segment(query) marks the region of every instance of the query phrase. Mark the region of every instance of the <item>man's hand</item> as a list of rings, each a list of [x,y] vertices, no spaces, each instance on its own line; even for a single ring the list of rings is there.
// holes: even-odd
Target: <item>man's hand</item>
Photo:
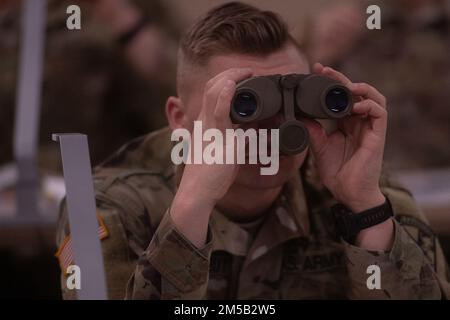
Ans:
[[[384,198],[379,187],[379,180],[381,172],[387,125],[386,99],[373,87],[364,83],[352,83],[347,77],[331,68],[317,64],[313,67],[315,72],[332,78],[346,85],[353,94],[355,99],[352,115],[338,120],[338,130],[328,135],[319,123],[312,121],[305,121],[311,137],[311,147],[317,162],[319,173],[324,184],[333,194],[335,198],[356,213],[383,204]]]
[[[179,188],[172,204],[171,215],[175,223],[187,238],[199,247],[205,243],[209,217],[215,205],[226,193],[234,181],[239,167],[236,164],[203,164],[186,164]],[[225,137],[225,130],[233,128],[229,115],[231,102],[236,88],[236,83],[252,75],[250,69],[229,69],[219,74],[207,82],[204,92],[202,108],[197,120],[202,121],[203,130],[214,128],[220,130]],[[233,145],[226,145],[226,139],[224,139],[223,154],[224,163],[226,154]],[[191,143],[191,150],[196,149]]]
[[[210,129],[216,129],[220,130],[224,137],[226,129],[234,129],[229,116],[231,101],[234,94],[237,82],[249,76],[252,72],[248,69],[230,69],[219,74],[207,82],[203,98],[203,105],[197,120],[202,122],[203,131]],[[186,164],[180,186],[180,190],[186,188],[193,197],[192,193],[201,195],[203,201],[207,201],[214,205],[224,196],[233,182],[236,176],[238,168],[237,164],[203,164]],[[232,145],[228,146],[225,138],[223,143],[223,162],[225,163],[225,157],[227,152]],[[191,150],[195,150],[195,146],[191,144]]]
[[[331,68],[316,64],[313,72],[327,76],[343,83],[354,95],[355,102],[351,116],[338,120],[338,130],[328,135],[318,122],[311,120],[303,120],[310,133],[312,151],[315,157],[321,180],[339,202],[345,205],[356,213],[384,204],[385,198],[381,192],[379,186],[387,126],[386,98],[371,86],[365,83],[352,83],[347,77]],[[388,249],[392,243],[393,229],[392,221],[388,220],[384,223],[367,229],[360,233],[358,244],[369,249]],[[371,229],[381,231],[370,234]],[[369,230],[369,237],[360,237],[366,235]]]

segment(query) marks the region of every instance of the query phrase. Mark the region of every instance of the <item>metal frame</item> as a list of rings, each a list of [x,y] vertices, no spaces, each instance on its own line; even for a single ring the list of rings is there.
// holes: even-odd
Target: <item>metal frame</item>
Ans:
[[[81,271],[81,289],[77,291],[78,299],[83,300],[103,300],[107,299],[107,294],[102,251],[98,233],[98,222],[96,216],[96,207],[87,138],[87,136],[82,134],[53,134],[53,140],[60,143],[66,189],[66,198],[73,251],[76,265],[80,267]]]

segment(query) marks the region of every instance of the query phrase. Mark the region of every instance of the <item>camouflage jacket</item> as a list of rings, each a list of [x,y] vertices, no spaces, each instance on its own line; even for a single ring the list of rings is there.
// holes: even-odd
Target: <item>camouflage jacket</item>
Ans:
[[[246,230],[215,209],[210,220],[207,244],[202,248],[197,248],[177,230],[169,214],[179,175],[170,160],[171,143],[169,129],[164,129],[130,142],[95,170],[95,187],[98,213],[108,230],[108,236],[101,241],[103,251],[109,298],[116,299],[339,299],[347,298],[366,299],[441,299],[449,296],[448,269],[438,241],[428,226],[424,217],[408,192],[382,178],[382,191],[391,202],[395,215],[395,239],[391,252],[371,252],[352,245],[340,239],[330,215],[330,206],[335,203],[329,192],[320,185],[311,160],[289,181],[255,236],[251,237]],[[381,289],[368,290],[366,282],[369,276],[366,269],[371,265],[378,265],[381,270]],[[63,203],[58,226],[57,242],[60,247],[69,234],[67,214]],[[64,275],[61,277],[64,298],[74,298],[74,291],[67,290]]]

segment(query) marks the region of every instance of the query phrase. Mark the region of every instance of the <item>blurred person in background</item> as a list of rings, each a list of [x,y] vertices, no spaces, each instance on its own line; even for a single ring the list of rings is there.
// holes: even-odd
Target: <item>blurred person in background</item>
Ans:
[[[397,169],[417,169],[450,166],[450,149],[447,144],[450,133],[450,58],[450,0],[405,0],[383,1],[343,1],[333,2],[312,19],[303,36],[304,44],[311,59],[336,67],[355,81],[366,81],[378,88],[384,93],[390,104],[389,128],[387,137],[386,156],[389,165]],[[366,8],[373,3],[381,7],[381,30],[370,30],[366,28]]]
[[[163,109],[156,107],[163,105],[164,98],[174,90],[172,82],[176,49],[177,28],[161,1],[92,0],[67,1],[63,0],[48,0],[48,7],[45,54],[41,110],[39,159],[41,168],[60,173],[58,146],[51,141],[51,132],[79,132],[89,135],[92,162],[96,163],[125,141],[149,131],[163,126],[165,122]],[[1,142],[0,164],[12,161],[12,138],[18,65],[21,7],[21,1],[11,1],[0,4],[0,96],[1,114],[0,118]],[[69,16],[66,12],[67,7],[73,4],[79,5],[81,10],[81,30],[67,30],[66,21]]]
[[[166,122],[163,108],[165,97],[173,92],[174,65],[178,27],[161,1],[88,0],[48,0],[47,5],[47,25],[46,29],[38,155],[41,178],[40,207],[43,215],[55,217],[60,193],[64,191],[62,179],[50,176],[62,173],[58,144],[51,141],[51,134],[57,132],[78,132],[88,134],[92,164],[96,163],[124,142],[134,137],[163,126]],[[29,225],[25,226],[1,225],[0,254],[0,274],[8,275],[6,279],[0,278],[4,295],[8,298],[24,297],[25,291],[27,298],[55,298],[59,296],[57,285],[57,263],[54,257],[54,226]],[[3,165],[13,162],[13,136],[21,29],[22,1],[6,1],[0,0],[0,219],[15,217],[15,176],[11,166],[3,167]],[[81,30],[67,30],[66,21],[69,16],[66,12],[67,7],[73,4],[79,5],[81,10]],[[48,181],[55,182],[49,188]]]

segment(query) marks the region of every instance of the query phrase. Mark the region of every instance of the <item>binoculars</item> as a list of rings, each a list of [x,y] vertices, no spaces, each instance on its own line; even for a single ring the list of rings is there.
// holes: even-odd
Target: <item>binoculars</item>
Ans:
[[[271,117],[283,110],[285,120],[279,128],[280,146],[280,151],[284,154],[290,155],[302,152],[309,145],[309,135],[305,125],[296,117],[305,117],[315,119],[340,119],[350,114],[353,106],[353,100],[351,92],[339,82],[323,75],[311,74],[289,74],[285,75],[272,75],[251,77],[238,83],[231,105],[230,117],[233,123],[240,124],[263,120]]]

